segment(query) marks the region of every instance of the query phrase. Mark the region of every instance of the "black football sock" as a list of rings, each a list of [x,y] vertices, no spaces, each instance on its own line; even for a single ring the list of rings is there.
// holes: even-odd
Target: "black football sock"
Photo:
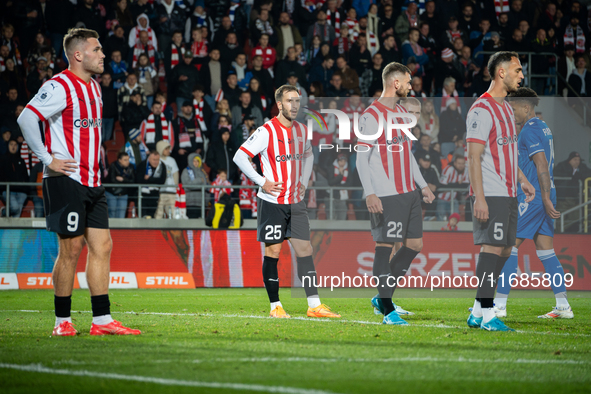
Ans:
[[[54,296],[54,301],[55,313],[56,317],[61,318],[69,318],[71,315],[71,295],[62,297],[58,296]]]
[[[317,275],[314,264],[312,256],[307,256],[305,257],[297,257],[297,268],[298,276],[303,285],[307,297],[314,296],[318,296],[318,288],[314,285],[318,283],[316,274]],[[306,276],[306,280],[301,279]]]
[[[405,276],[414,258],[420,253],[416,251],[405,246],[402,246],[389,262],[391,274],[397,281],[399,277]],[[396,288],[396,284],[391,288],[392,294]]]
[[[264,256],[263,263],[263,276],[264,284],[268,294],[269,299],[271,303],[275,302],[279,302],[279,289],[278,266],[279,258],[273,258],[268,256]]]
[[[373,276],[378,278],[378,291],[384,310],[384,316],[386,316],[394,310],[394,308],[391,297],[391,290],[388,286],[388,278],[390,275],[390,271],[389,258],[392,251],[392,247],[376,246],[373,267]]]
[[[480,253],[476,269],[476,275],[479,279],[479,286],[477,290],[476,299],[480,301],[482,308],[492,308],[494,304],[494,293],[495,289],[494,282],[494,276],[496,271],[497,261],[499,260],[499,256],[489,253]],[[491,275],[493,275],[493,279],[491,284]]]
[[[91,302],[93,317],[99,316],[110,315],[110,309],[109,294],[103,294],[105,295],[91,296]]]

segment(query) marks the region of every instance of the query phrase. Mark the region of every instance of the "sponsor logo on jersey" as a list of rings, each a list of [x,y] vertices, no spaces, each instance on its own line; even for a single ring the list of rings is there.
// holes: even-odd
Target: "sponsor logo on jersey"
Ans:
[[[94,119],[83,118],[85,119],[78,119],[74,120],[74,126],[78,128],[86,128],[97,127],[101,127],[102,123],[102,119],[98,118]]]
[[[509,137],[501,137],[497,139],[497,144],[500,145],[506,145],[514,143],[517,143],[518,139],[518,137],[516,134],[515,136]]]
[[[299,154],[291,155],[293,154],[289,154],[287,155],[276,155],[275,160],[276,158],[276,162],[282,162],[291,161],[302,160],[303,158],[303,154]]]

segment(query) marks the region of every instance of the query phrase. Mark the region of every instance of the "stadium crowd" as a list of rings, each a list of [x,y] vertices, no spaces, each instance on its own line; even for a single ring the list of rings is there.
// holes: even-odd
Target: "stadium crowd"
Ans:
[[[70,27],[86,27],[99,32],[105,55],[105,73],[96,76],[102,87],[103,103],[101,164],[104,183],[122,185],[107,189],[110,217],[127,217],[129,203],[138,196],[123,184],[138,183],[168,186],[142,188],[143,206],[139,216],[170,217],[181,182],[185,190],[188,218],[200,217],[203,185],[229,186],[207,190],[206,205],[228,193],[238,200],[246,218],[256,216],[255,189],[231,189],[231,185],[254,185],[238,170],[231,157],[249,135],[277,112],[273,91],[284,83],[296,86],[312,108],[337,107],[351,113],[365,109],[361,97],[379,97],[382,89],[381,70],[393,60],[407,65],[413,73],[411,95],[420,101],[407,100],[409,105],[419,104],[420,119],[413,132],[419,138],[413,149],[424,176],[434,193],[441,187],[467,188],[468,180],[465,159],[465,117],[471,98],[485,93],[490,82],[486,52],[505,50],[535,53],[528,64],[529,56],[520,56],[526,74],[550,75],[559,73],[580,96],[591,96],[590,19],[586,6],[575,0],[438,0],[434,1],[368,0],[148,0],[9,0],[0,4],[1,27],[0,59],[0,182],[40,182],[43,167],[29,149],[16,121],[28,100],[34,96],[45,81],[68,67],[61,41]],[[355,151],[318,150],[319,143],[346,147],[356,141],[337,140],[334,120],[327,116],[328,130],[314,130],[315,167],[310,185],[343,187],[333,192],[334,219],[367,218],[362,191],[348,191],[346,187],[361,186],[355,168]],[[558,183],[559,209],[574,206],[579,180],[591,175],[577,151],[566,158],[558,158],[554,176],[572,178]],[[10,212],[4,214],[19,217],[27,199],[34,205],[33,216],[44,216],[41,187],[14,186],[10,187]],[[437,201],[425,210],[425,219],[447,220],[453,199],[454,212],[461,212],[466,193],[439,192]],[[531,87],[540,95],[573,95],[561,81],[556,87],[551,77],[531,77]],[[311,218],[321,217],[327,193],[310,189],[307,202]]]

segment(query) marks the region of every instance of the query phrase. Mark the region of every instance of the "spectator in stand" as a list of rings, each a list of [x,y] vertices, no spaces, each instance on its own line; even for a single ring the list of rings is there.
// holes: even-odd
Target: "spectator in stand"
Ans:
[[[245,92],[248,88],[249,83],[253,73],[249,71],[246,62],[246,55],[240,52],[232,63],[232,71],[236,74],[238,87]]]
[[[196,2],[193,13],[188,17],[185,24],[184,31],[185,41],[189,42],[191,38],[191,33],[193,28],[209,27],[210,19],[205,11],[203,3]]]
[[[464,32],[466,36],[463,38],[467,39],[472,31],[478,30],[478,20],[474,16],[474,4],[467,1],[462,7],[462,13],[459,18],[459,27],[458,25],[459,30]],[[521,1],[519,0],[513,0],[516,1]]]
[[[572,72],[568,79],[568,82],[578,95],[582,97],[589,97],[591,92],[591,73],[587,68],[587,62],[584,55],[577,55],[575,58],[575,62],[576,68]],[[575,95],[572,91],[568,91],[568,97],[575,97]]]
[[[449,216],[447,225],[441,228],[441,231],[458,231],[458,227],[457,224],[460,220],[460,216],[459,213],[455,212]]]
[[[333,74],[329,85],[326,93],[328,97],[348,97],[350,92],[342,86],[342,77],[338,74]]]
[[[368,48],[367,43],[367,39],[365,35],[360,35],[357,40],[352,47],[350,54],[350,67],[356,71],[360,79],[363,78],[363,74],[371,67],[372,56],[372,52]],[[384,56],[383,52],[381,56]]]
[[[533,51],[538,53],[545,52],[552,52],[553,49],[548,40],[544,29],[538,29],[536,38],[532,43],[532,47]],[[531,70],[532,74],[548,74],[550,69],[550,63],[547,55],[536,55],[532,57],[532,61]],[[547,77],[535,77],[531,79],[532,89],[539,95],[544,95],[546,86]]]
[[[303,40],[297,28],[291,23],[289,15],[287,12],[282,12],[279,18],[279,22],[276,28],[277,41],[276,52],[277,50],[277,55],[280,59],[284,59],[288,53],[288,49],[298,44],[303,44]]]
[[[166,212],[167,217],[171,219],[176,201],[176,190],[179,183],[180,174],[178,166],[175,160],[171,156],[172,146],[167,140],[161,140],[156,144],[156,148],[160,156],[160,160],[164,165],[166,169],[166,178],[164,184],[170,186],[161,189],[160,192],[157,209],[154,218],[157,219],[162,219]]]
[[[123,105],[123,109],[119,116],[119,120],[121,124],[124,135],[128,135],[132,129],[140,129],[142,122],[150,115],[150,111],[143,101],[143,95],[137,90],[135,90],[127,102]]]
[[[251,37],[254,42],[260,41],[260,38],[262,34],[268,35],[270,42],[276,44],[277,40],[277,36],[270,22],[269,18],[269,14],[268,10],[261,9],[258,18],[255,20],[251,30]]]
[[[188,166],[184,168],[181,174],[181,183],[182,183],[186,193],[187,216],[191,219],[196,219],[201,217],[201,209],[203,202],[201,185],[208,185],[209,183],[207,174],[202,166],[202,157],[196,153],[191,153],[188,157]]]
[[[329,177],[328,182],[329,186],[339,186],[344,187],[348,186],[350,182],[350,178],[348,164],[348,159],[346,154],[340,153],[332,164],[333,168],[332,176]],[[349,191],[345,189],[333,190],[333,220],[347,220],[347,204],[349,197]]]
[[[162,0],[160,4],[156,6],[156,13],[159,24],[159,48],[165,48],[169,46],[172,38],[172,34],[176,31],[184,31],[186,16],[185,10],[178,5],[175,0]]]
[[[419,164],[419,169],[424,179],[427,183],[429,188],[435,194],[437,190],[442,186],[439,180],[439,174],[436,168],[433,164],[431,160],[431,156],[423,151],[421,151],[420,155],[416,155],[418,164]],[[423,209],[425,209],[425,213],[424,220],[427,221],[436,220],[436,208],[435,204],[426,204],[422,202]]]
[[[420,127],[423,133],[427,135],[431,138],[432,143],[438,142],[438,138],[440,126],[439,118],[435,112],[433,101],[430,99],[426,99],[423,103],[421,111],[421,117],[417,123]]]
[[[250,115],[254,116],[256,125],[263,125],[263,118],[260,109],[252,104],[250,92],[245,91],[240,94],[240,99],[239,97],[240,104],[232,107],[231,111],[232,123],[232,129],[234,130],[238,128],[243,122],[246,117]]]
[[[113,34],[109,36],[106,40],[104,44],[104,51],[105,55],[108,59],[112,59],[112,54],[115,50],[120,52],[120,59],[122,58],[126,59],[128,57],[130,49],[133,45],[130,47],[127,39],[125,36],[125,32],[124,28],[116,24],[113,28]]]
[[[297,75],[293,72],[293,71],[289,73],[287,80],[287,84],[296,87],[300,95],[301,100],[305,102],[307,102],[308,97],[307,92],[305,88],[299,84]]]
[[[465,33],[458,28],[459,23],[456,17],[453,16],[448,19],[448,27],[445,31],[445,35],[442,36],[440,46],[443,47],[452,47],[454,41],[458,38],[465,39]]]
[[[91,0],[83,0],[78,2],[78,6],[74,15],[74,23],[79,22],[83,23],[85,28],[97,31],[100,37],[103,37],[105,33],[105,25],[106,9],[99,1]],[[71,26],[72,24],[70,20]]]
[[[306,38],[306,46],[309,47],[311,46],[313,37],[317,35],[319,36],[322,42],[326,42],[333,43],[336,37],[334,27],[327,23],[327,16],[324,10],[320,9],[316,15],[316,21],[313,25],[309,27]]]
[[[119,152],[116,162],[112,163],[109,169],[107,182],[113,184],[130,184],[135,182],[135,176],[133,166],[130,165],[130,158],[128,154],[124,152]],[[110,218],[125,218],[127,209],[128,200],[128,196],[131,190],[130,188],[122,187],[114,187],[106,189],[105,193],[107,200],[109,215]]]
[[[144,14],[148,15],[148,16],[152,21],[156,17],[154,4],[149,0],[136,0],[130,4],[130,9],[132,13],[133,18],[136,19],[139,15]]]
[[[569,154],[567,159],[557,164],[554,169],[554,178],[558,177],[571,178],[568,180],[555,180],[557,199],[557,205],[556,209],[563,212],[574,207],[579,204],[579,198],[580,188],[579,183],[581,180],[584,184],[585,179],[591,176],[591,171],[586,165],[582,163],[582,159],[579,152],[574,151]],[[578,220],[579,213],[575,211],[569,214],[565,215],[565,229],[568,231],[576,231],[575,227],[578,231],[578,226],[574,226]]]
[[[47,26],[47,30],[56,54],[60,57],[63,44],[63,37],[71,26],[72,20],[74,20],[74,11],[75,13],[74,5],[69,0],[53,0],[55,1],[45,2],[45,19]]]
[[[491,77],[486,66],[483,66],[480,70],[475,76],[473,82],[469,91],[465,96],[475,97],[479,97],[487,91],[490,85]]]
[[[410,97],[419,97],[424,99],[428,96],[427,95],[423,90],[423,86],[422,77],[418,76],[413,76],[411,80],[411,89],[408,95]]]
[[[308,65],[311,66],[314,60],[320,53],[321,39],[319,35],[315,35],[312,39],[311,45],[308,48],[306,52],[306,60]]]
[[[454,66],[453,62],[454,58],[454,54],[452,50],[446,47],[441,54],[441,59],[438,63],[435,69],[435,92],[436,96],[442,94],[444,80],[449,77],[455,78],[456,84],[463,84],[463,77],[458,69]]]
[[[203,36],[201,28],[197,27],[194,27],[191,32],[191,41],[189,45],[190,50],[193,55],[193,59],[192,63],[197,66],[198,71],[201,66],[207,61],[208,57],[208,45],[207,41]]]
[[[202,79],[202,83],[205,89],[205,92],[208,98],[216,95],[217,93],[222,87],[223,76],[227,76],[229,68],[227,62],[220,62],[220,50],[213,48],[209,55],[209,62],[203,65],[200,71],[200,78]]]
[[[8,151],[8,147],[9,143],[12,138],[12,134],[9,128],[3,126],[0,130],[0,136],[1,134],[0,143],[0,156],[5,156]]]
[[[218,169],[216,178],[214,180],[211,184],[213,186],[230,186],[233,184],[227,179],[228,175],[226,169]],[[223,195],[231,195],[234,189],[227,187],[229,188],[211,188],[209,192],[213,194],[213,199],[214,203],[218,203]]]
[[[345,60],[349,60],[349,52],[352,45],[352,41],[349,37],[349,30],[347,24],[342,24],[340,29],[340,33],[339,35],[332,44],[332,55],[335,57],[344,56]]]
[[[115,90],[119,90],[125,84],[128,74],[128,66],[126,62],[122,60],[121,51],[117,50],[113,50],[111,54],[111,60],[105,68],[112,76],[113,82],[113,86]]]
[[[372,57],[371,77],[369,84],[368,91],[361,93],[364,97],[368,96],[368,92],[374,92],[379,89],[380,91],[383,87],[382,74],[384,67],[383,60],[381,53],[377,53]]]
[[[366,16],[367,20],[367,30],[371,31],[375,36],[380,37],[381,33],[381,23],[380,18],[378,15],[378,4],[371,4]]]
[[[348,65],[344,56],[339,56],[336,60],[336,65],[337,69],[332,76],[337,75],[341,77],[342,87],[350,93],[354,90],[359,88],[359,78],[355,70],[351,69]]]
[[[225,87],[224,85],[216,95],[215,100],[217,102],[224,98],[228,100],[230,107],[235,107],[233,106],[239,105],[239,100],[242,90],[238,86],[238,82],[236,73],[232,70],[230,70],[227,75]]]
[[[272,102],[271,103],[270,98],[267,98],[266,94],[261,87],[261,83],[259,79],[253,76],[250,81],[248,90],[251,94],[251,102],[260,109],[263,117],[263,122],[270,118],[270,110]]]
[[[183,57],[183,62],[174,67],[170,79],[172,86],[169,87],[176,102],[177,106],[177,114],[179,114],[181,110],[180,109],[184,101],[191,100],[192,96],[192,88],[201,81],[198,69],[192,65],[193,55],[191,51],[186,51]]]
[[[469,45],[473,50],[474,53],[478,52],[483,50],[483,46],[485,42],[491,38],[491,21],[487,18],[482,18],[479,24],[479,30],[471,32],[469,39]],[[479,57],[479,62],[482,62],[482,56]]]
[[[134,19],[128,4],[127,0],[116,0],[112,10],[107,16],[107,27],[109,27],[109,24],[117,24],[121,26],[125,29],[126,33],[130,33],[130,32],[134,26]]]
[[[309,77],[309,82],[320,82],[325,90],[328,90],[330,81],[332,79],[333,71],[334,60],[330,56],[326,56],[323,61],[321,65],[315,66],[310,70]]]
[[[234,146],[241,146],[249,137],[256,130],[255,123],[256,120],[254,115],[250,114],[245,116],[241,124],[236,127],[232,129],[231,138],[232,142]]]
[[[125,144],[122,148],[120,152],[124,152],[128,155],[130,164],[134,170],[137,169],[141,162],[146,160],[150,152],[144,143],[139,128],[133,128],[129,133]]]
[[[153,47],[158,52],[158,44],[156,35],[154,31],[150,26],[148,15],[142,13],[136,18],[137,25],[132,28],[129,34],[128,45],[132,49],[140,38],[140,31],[146,31],[148,35],[148,41]]]
[[[185,101],[182,106],[180,115],[174,120],[173,124],[175,140],[172,156],[176,161],[180,168],[185,168],[188,163],[188,156],[193,153],[202,154],[204,151],[204,134],[201,130],[200,122],[194,114],[193,101]]]
[[[395,25],[395,32],[400,42],[404,41],[408,36],[409,31],[411,27],[418,27],[418,23],[417,4],[413,2],[410,2],[407,7],[397,19]]]
[[[234,61],[239,54],[243,54],[243,50],[238,43],[238,40],[235,32],[231,32],[227,34],[226,39],[224,43],[220,49],[220,61],[226,63]]]
[[[453,99],[448,99],[446,103],[446,110],[441,112],[440,121],[441,127],[438,139],[441,146],[441,153],[444,157],[456,148],[456,141],[462,139],[464,134],[466,131],[465,121],[459,111],[457,101]]]
[[[366,45],[372,56],[380,50],[380,42],[378,38],[378,35],[371,31],[368,27],[368,21],[367,16],[359,19],[359,31],[354,33],[354,39],[358,39],[359,36],[366,36]]]
[[[535,38],[535,31],[532,29],[530,29],[530,23],[526,20],[521,20],[519,23],[519,28],[521,31],[525,41],[529,43],[531,43]]]
[[[45,82],[53,77],[53,71],[48,65],[48,60],[44,57],[39,57],[36,64],[35,68],[31,71],[27,77],[27,89],[32,97],[38,92],[41,87]]]
[[[523,4],[522,0],[513,0],[510,6],[510,10],[508,14],[509,19],[509,23],[512,28],[517,28],[521,20],[527,20],[531,18],[523,9]]]
[[[118,118],[117,103],[117,92],[113,86],[111,73],[106,72],[101,75],[101,95],[103,102],[102,127],[102,141],[107,141],[111,139],[115,120]]]
[[[269,45],[269,34],[263,33],[260,37],[258,41],[258,45],[253,48],[251,52],[251,59],[254,59],[255,56],[262,56],[263,62],[262,67],[267,70],[270,69],[272,70],[276,60],[276,52],[274,48]]]
[[[325,56],[331,55],[331,48],[329,44],[330,43],[324,42],[320,44],[320,48],[314,59],[313,58],[310,64],[310,67],[313,67],[319,64],[321,64]]]
[[[462,92],[462,96],[466,96],[466,92],[469,92],[472,84],[474,74],[481,70],[473,61],[471,54],[471,50],[469,46],[463,46],[460,52],[460,56],[455,59],[455,66],[460,72],[463,77],[464,81],[460,88],[460,92]]]
[[[18,151],[19,147],[18,143],[15,139],[11,139],[8,144],[8,152],[2,158],[0,165],[0,182],[29,182],[29,175],[24,161],[21,157]],[[5,202],[9,197],[10,201],[10,211],[8,216],[13,217],[20,217],[29,190],[29,186],[12,186],[10,189],[10,196],[7,196],[7,192],[3,191],[2,195]]]
[[[211,133],[211,140],[215,139],[213,135],[217,135],[216,130],[219,130],[219,121],[221,117],[225,117],[230,128],[231,128],[231,112],[228,101],[229,100],[223,99],[216,104],[216,108],[213,114],[210,125]]]
[[[137,66],[140,54],[147,54],[150,64],[156,69],[158,68],[158,60],[156,56],[156,49],[152,45],[149,40],[149,36],[147,31],[139,31],[139,39],[136,43],[132,50],[131,55],[130,62],[133,69]]]
[[[206,138],[211,139],[211,129],[207,126],[211,124],[211,122],[213,113],[211,107],[207,103],[205,99],[205,89],[202,85],[198,84],[193,87],[192,92],[193,98],[192,102],[195,113],[196,118],[201,132]]]
[[[172,82],[170,79],[173,70],[179,63],[183,62],[184,52],[185,54],[185,48],[183,42],[183,36],[181,31],[176,31],[173,33],[171,45],[163,49],[164,55],[164,66],[168,85],[170,86]]]
[[[162,107],[161,103],[155,101],[151,108],[152,111],[148,117],[141,123],[140,130],[143,141],[150,151],[157,149],[157,143],[163,140],[169,144],[174,146],[175,138],[171,122],[168,121],[162,113]]]
[[[136,183],[144,184],[164,185],[167,179],[167,169],[164,163],[160,159],[160,154],[156,151],[151,151],[147,159],[140,164],[136,172]],[[141,189],[142,205],[142,210],[140,214],[142,218],[150,218],[154,216],[158,204],[160,193],[160,188],[156,187],[144,187]]]
[[[444,188],[450,188],[465,189],[468,187],[469,183],[468,171],[466,169],[466,161],[464,155],[456,155],[453,156],[453,164],[443,169],[440,180],[441,186]],[[444,222],[451,213],[451,205],[453,200],[453,212],[459,212],[459,199],[462,197],[463,193],[451,192],[443,192],[438,194],[437,209],[437,219]]]
[[[410,70],[415,72],[417,76],[422,76],[424,73],[424,66],[428,64],[429,58],[424,49],[418,44],[420,33],[418,28],[411,28],[408,35],[408,39],[403,43],[402,48],[403,63],[407,64],[410,57],[414,57],[416,61],[416,66],[415,70]]]
[[[118,111],[121,116],[124,105],[128,102],[130,98],[133,93],[138,93],[141,95],[142,101],[141,105],[146,106],[147,102],[144,89],[137,83],[137,75],[133,70],[127,73],[126,82],[118,91],[117,95]]]
[[[233,158],[235,153],[235,149],[231,141],[231,132],[227,127],[223,127],[218,131],[219,138],[213,138],[208,148],[206,163],[211,168],[210,175],[211,180],[218,172],[221,169],[227,170],[229,181],[233,182],[238,179],[238,173],[236,165],[233,161]]]
[[[29,51],[27,57],[27,61],[30,66],[37,62],[37,58],[42,56],[47,58],[50,63],[54,62],[56,58],[55,55],[55,51],[49,45],[49,41],[44,35],[40,32],[36,34],[35,40],[29,48]],[[50,57],[44,56],[44,52],[49,51],[51,55]]]
[[[400,52],[398,50],[396,42],[394,36],[388,35],[384,40],[383,44],[378,52],[382,55],[384,66],[393,62],[400,62],[401,58]],[[351,55],[351,61],[353,58]]]
[[[232,22],[229,16],[223,16],[221,22],[221,26],[216,30],[214,39],[212,45],[215,48],[220,48],[225,41],[229,33],[233,32],[238,36],[237,31],[232,27]]]
[[[574,45],[566,45],[564,50],[564,54],[559,58],[557,68],[557,72],[568,82],[570,76],[576,68],[575,60],[574,56],[575,52],[575,48]],[[566,97],[568,95],[568,91],[564,83],[559,77],[558,84],[558,93],[561,95]]]
[[[433,148],[432,141],[431,137],[427,134],[420,133],[418,142],[418,146],[415,151],[415,155],[418,156],[424,153],[430,155],[433,164],[441,174],[442,167],[441,164],[440,153]]]
[[[435,0],[427,0],[425,6],[425,11],[421,14],[419,18],[421,23],[427,23],[429,26],[429,31],[434,35],[438,35],[441,29],[439,21],[439,17],[435,13],[436,9],[436,5]]]
[[[304,67],[299,64],[297,60],[295,48],[292,46],[287,49],[287,57],[283,60],[277,63],[276,69],[275,80],[275,85],[278,86],[284,85],[287,81],[288,76],[291,72],[297,77],[299,82],[304,86],[306,86],[306,73]]]
[[[159,82],[157,72],[154,68],[150,63],[148,57],[144,52],[139,57],[138,64],[135,70],[138,76],[138,83],[144,91],[146,98],[147,102],[147,106],[151,108],[152,104],[154,101],[154,95],[157,90]]]
[[[380,40],[382,41],[388,35],[392,35],[395,33],[394,29],[395,27],[396,17],[394,13],[393,4],[386,2],[381,5],[383,6],[380,13]]]
[[[491,39],[484,42],[483,46],[483,50],[489,52],[505,51],[505,45],[501,38],[500,34],[495,31],[491,31]],[[487,58],[490,58],[490,55],[485,55],[485,65],[488,61]]]

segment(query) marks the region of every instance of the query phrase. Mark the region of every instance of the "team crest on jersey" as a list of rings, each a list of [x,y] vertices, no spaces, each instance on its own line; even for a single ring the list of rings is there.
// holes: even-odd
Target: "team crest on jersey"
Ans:
[[[44,102],[52,97],[52,96],[53,95],[48,92],[45,91],[39,95],[36,96],[38,101],[43,102]]]
[[[256,133],[252,133],[254,134],[252,135],[248,138],[247,143],[251,144],[252,143],[256,140],[258,136],[257,135]]]
[[[520,217],[521,216],[523,216],[523,214],[527,211],[529,203],[520,203],[518,207]]]
[[[480,122],[478,121],[474,121],[471,126],[472,129],[474,130],[478,129]]]

